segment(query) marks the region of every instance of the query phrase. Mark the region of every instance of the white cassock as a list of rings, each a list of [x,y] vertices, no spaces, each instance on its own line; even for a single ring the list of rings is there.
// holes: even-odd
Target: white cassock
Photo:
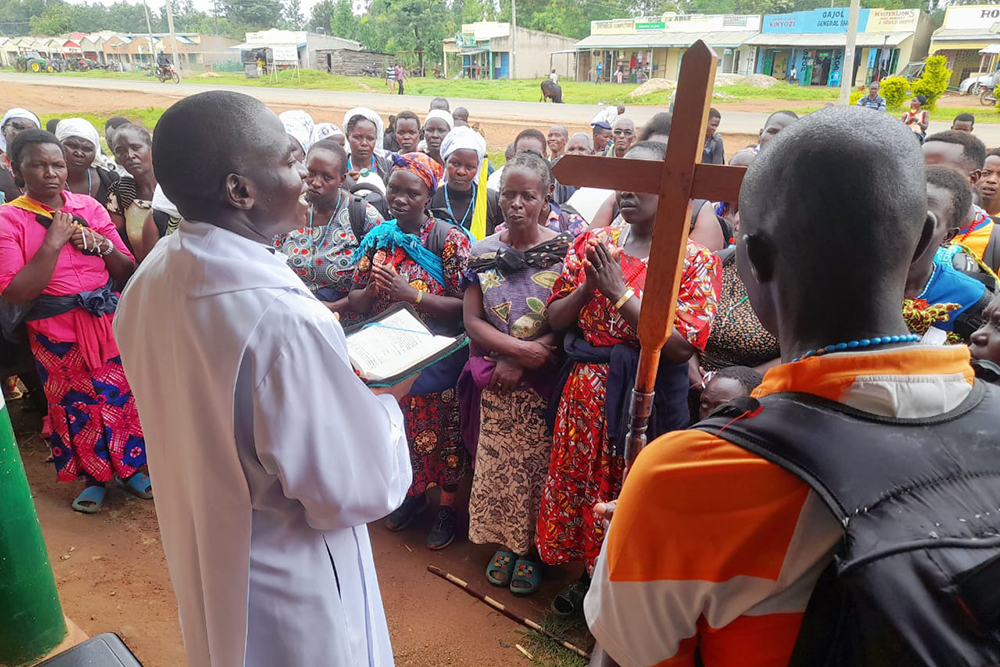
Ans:
[[[265,246],[208,224],[183,221],[177,233],[161,241],[139,268],[123,294],[113,325],[143,426],[159,524],[182,627],[190,667],[389,666],[393,659],[366,523],[387,515],[402,502],[412,477],[400,409],[390,396],[377,397],[351,372],[342,327],[286,265],[285,258]]]

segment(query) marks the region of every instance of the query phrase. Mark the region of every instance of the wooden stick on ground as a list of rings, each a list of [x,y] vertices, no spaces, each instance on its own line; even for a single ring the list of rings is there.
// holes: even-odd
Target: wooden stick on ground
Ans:
[[[464,581],[448,573],[433,565],[428,565],[427,570],[437,576],[459,587],[473,597],[485,603],[514,621],[540,633],[557,643],[564,648],[588,660],[591,658],[590,654],[574,645],[561,639],[537,623],[527,618],[519,616],[508,609],[500,602],[483,594],[471,587]]]

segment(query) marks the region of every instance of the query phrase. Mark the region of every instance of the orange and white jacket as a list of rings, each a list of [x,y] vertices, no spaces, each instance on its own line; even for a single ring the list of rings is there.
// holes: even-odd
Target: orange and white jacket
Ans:
[[[640,454],[626,481],[585,602],[586,617],[592,633],[607,652],[624,667],[693,666],[696,649],[706,667],[785,667],[788,663],[812,589],[833,554],[843,533],[839,524],[805,483],[781,468],[715,436],[699,431],[682,431],[661,436]],[[971,391],[973,376],[967,347],[916,346],[894,350],[830,354],[776,367],[767,373],[755,396],[787,391],[806,392],[879,415],[906,418],[932,417],[955,408]]]

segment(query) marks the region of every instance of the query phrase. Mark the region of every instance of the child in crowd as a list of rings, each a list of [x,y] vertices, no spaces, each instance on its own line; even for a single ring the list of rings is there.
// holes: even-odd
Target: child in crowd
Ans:
[[[758,387],[764,378],[760,373],[751,368],[743,366],[730,366],[710,375],[706,380],[701,396],[699,410],[699,419],[704,420],[720,407],[738,398],[750,396],[751,392]]]

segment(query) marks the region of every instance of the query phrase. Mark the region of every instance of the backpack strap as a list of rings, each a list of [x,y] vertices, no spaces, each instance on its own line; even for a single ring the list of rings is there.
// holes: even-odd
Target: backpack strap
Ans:
[[[976,410],[989,410],[989,405],[997,406],[999,394],[977,380],[968,397],[952,411],[931,418],[899,419],[863,412],[839,403],[808,394],[787,392],[768,395],[758,400],[749,398],[735,401],[692,428],[715,435],[791,472],[809,485],[846,529],[851,517],[869,509],[915,480],[929,480],[975,472],[970,456],[959,462],[952,452],[956,441],[966,448],[972,446],[972,440],[982,440],[984,447],[997,439],[990,433],[950,428],[958,418]],[[930,446],[926,438],[925,429],[939,432],[940,437]]]
[[[351,195],[348,204],[349,221],[356,240],[359,242],[365,237],[365,226],[367,218],[367,203],[365,199],[359,196]]]
[[[993,218],[994,224],[991,235],[983,255],[983,262],[994,271],[1000,270],[1000,216]]]
[[[983,314],[986,308],[993,299],[994,295],[990,289],[986,289],[978,301],[959,315],[955,320],[953,329],[963,340],[968,341],[973,333],[983,325],[984,321]]]

